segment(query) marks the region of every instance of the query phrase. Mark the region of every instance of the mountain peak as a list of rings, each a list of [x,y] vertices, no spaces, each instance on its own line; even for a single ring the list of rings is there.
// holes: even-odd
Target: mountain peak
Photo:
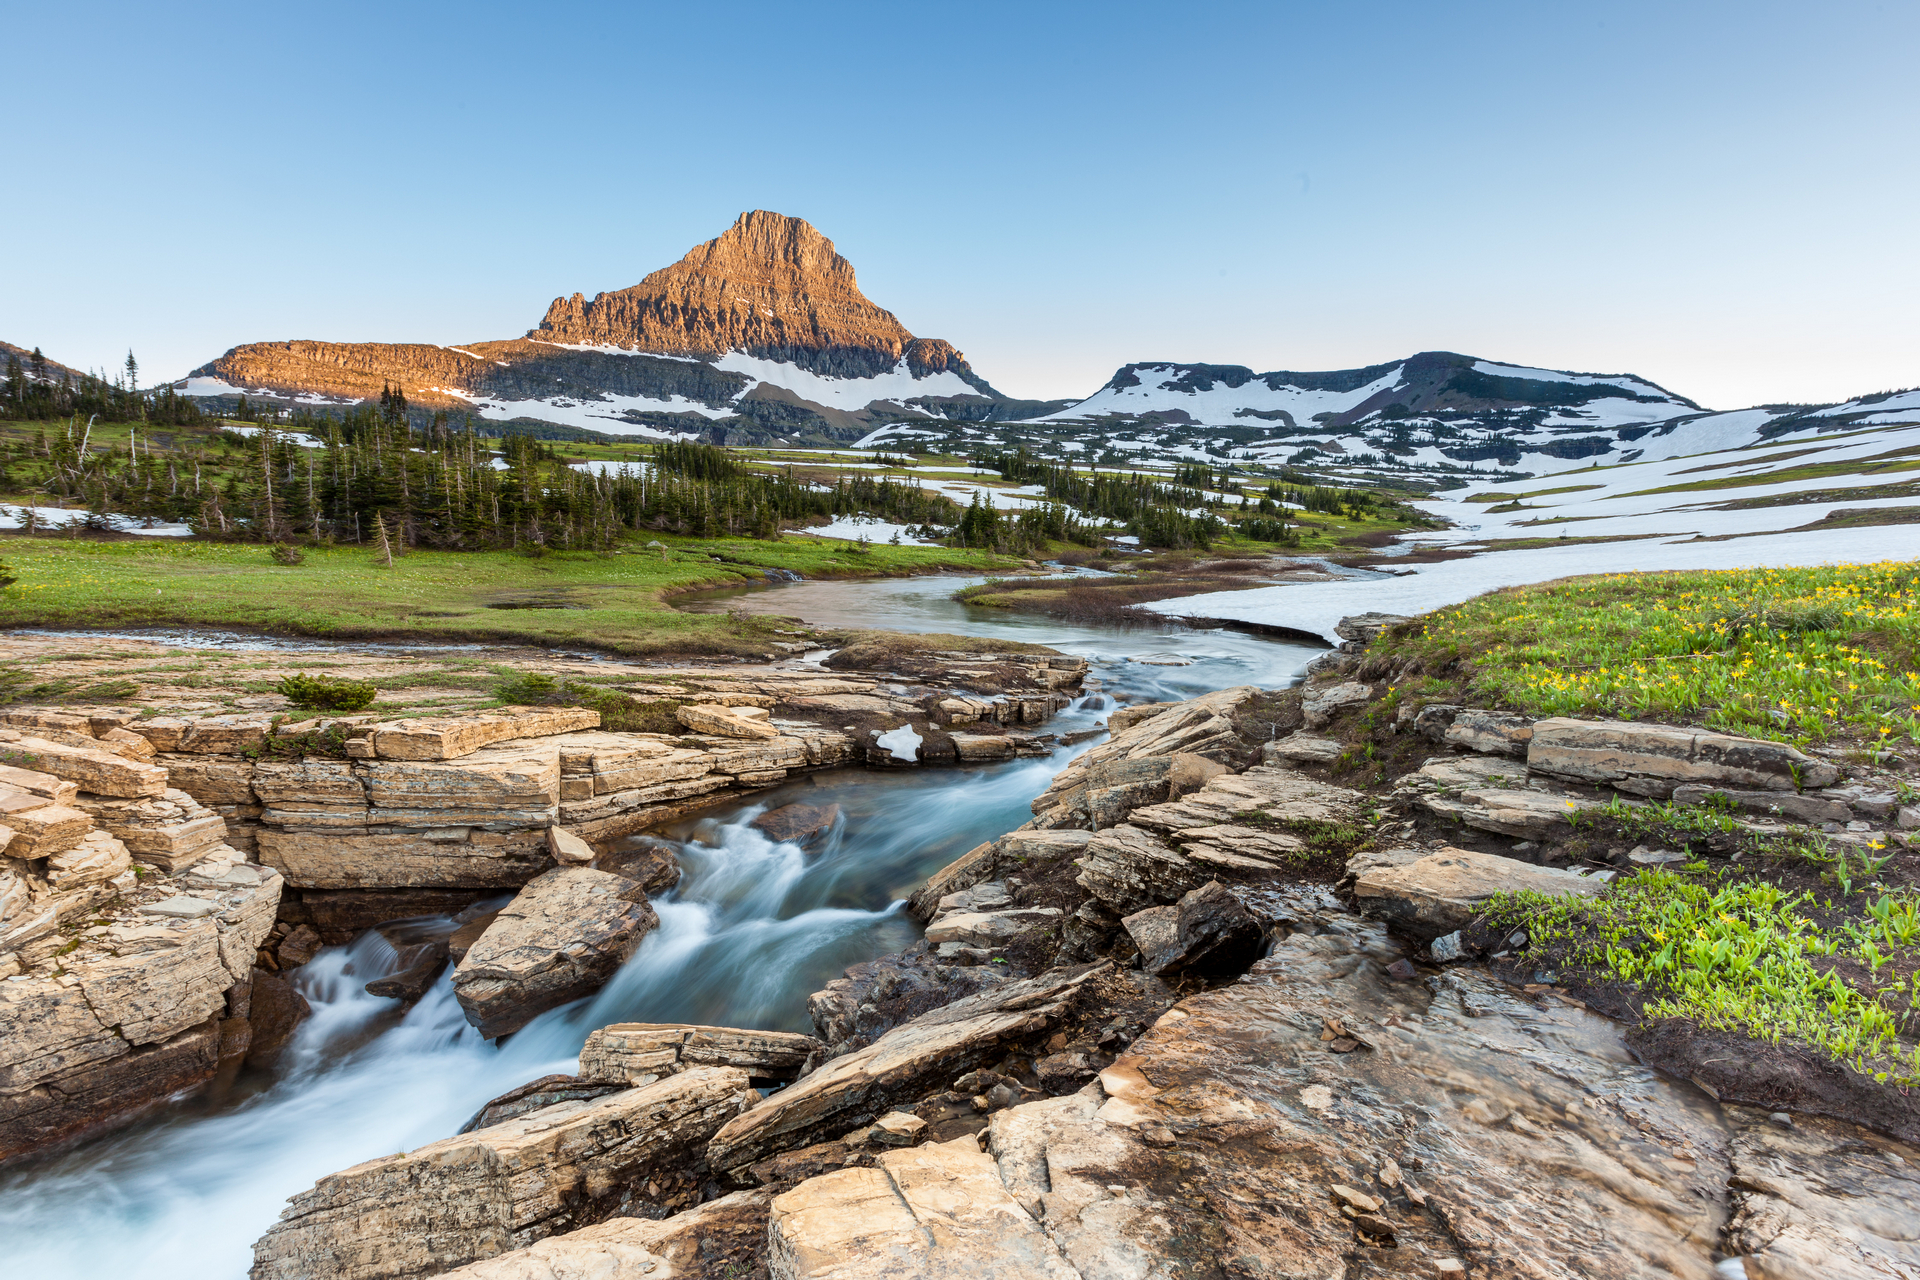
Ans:
[[[646,276],[638,285],[585,299],[582,293],[555,299],[541,324],[527,336],[538,341],[708,358],[733,350],[845,378],[875,376],[911,356],[917,340],[891,313],[875,305],[860,292],[852,265],[836,251],[832,242],[805,220],[764,210],[743,212],[725,233],[690,250],[680,261]]]

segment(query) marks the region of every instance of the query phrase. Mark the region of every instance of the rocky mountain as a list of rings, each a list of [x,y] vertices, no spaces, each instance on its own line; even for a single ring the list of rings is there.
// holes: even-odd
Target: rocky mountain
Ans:
[[[985,419],[1040,414],[1065,405],[1015,400],[997,393],[945,340],[918,338],[860,291],[853,267],[816,228],[798,218],[755,210],[741,215],[729,230],[627,290],[555,298],[541,323],[521,338],[453,346],[293,341],[238,346],[183,379],[179,389],[194,396],[249,397],[287,405],[336,406],[375,399],[387,385],[398,385],[419,408],[457,410],[558,435],[583,430],[615,435],[694,436],[737,443],[847,443],[897,420]]]
[[[1568,461],[1608,455],[1608,461],[1630,460],[1637,441],[1720,416],[1637,375],[1576,373],[1506,364],[1451,352],[1422,352],[1401,360],[1342,371],[1257,373],[1243,366],[1146,362],[1125,365],[1092,397],[1028,421],[989,424],[897,422],[875,432],[867,443],[890,441],[961,450],[1022,447],[1044,456],[1110,465],[1164,459],[1329,466],[1352,477],[1394,475],[1442,485],[1460,476],[1516,469],[1564,469]]]
[[[38,366],[34,361],[32,348],[23,347],[0,340],[0,364],[4,364],[8,358],[17,359],[22,367],[23,374],[30,379],[59,382],[63,374],[76,383],[83,375],[81,371],[46,357],[43,353]]]

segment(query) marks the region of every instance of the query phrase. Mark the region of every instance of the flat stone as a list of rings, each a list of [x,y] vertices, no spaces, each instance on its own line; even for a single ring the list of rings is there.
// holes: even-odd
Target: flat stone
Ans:
[[[768,1269],[777,1280],[852,1280],[856,1277],[898,1276],[940,1280],[992,1277],[996,1280],[1078,1280],[1083,1273],[1070,1266],[1032,1216],[1007,1192],[995,1163],[970,1136],[951,1141],[880,1154],[872,1168],[851,1168],[809,1179],[773,1200],[770,1211]]]
[[[739,708],[692,704],[675,707],[675,714],[680,723],[699,733],[712,734],[730,738],[752,738],[769,739],[779,736],[779,730],[765,719],[741,714],[758,708]]]
[[[717,1065],[741,1068],[757,1078],[788,1080],[796,1078],[809,1057],[824,1046],[815,1038],[804,1034],[682,1024],[615,1023],[591,1032],[580,1054],[579,1076],[589,1081],[625,1083],[638,1076],[672,1074],[694,1066]]]
[[[1575,894],[1590,896],[1599,892],[1603,884],[1566,870],[1536,866],[1513,859],[1449,847],[1403,866],[1373,869],[1357,878],[1353,892],[1362,911],[1388,920],[1426,942],[1465,927],[1478,913],[1482,904],[1495,892],[1528,889],[1550,895]]]
[[[1348,681],[1337,684],[1310,686],[1302,694],[1302,707],[1307,727],[1311,729],[1324,727],[1343,710],[1366,704],[1374,696],[1368,685],[1355,681]]]
[[[955,912],[936,916],[928,926],[924,937],[931,946],[955,941],[970,946],[990,948],[1000,946],[1033,928],[1050,924],[1063,914],[1059,908],[1025,908],[985,912]]]
[[[1830,786],[1839,779],[1838,769],[1784,744],[1690,728],[1626,722],[1595,722],[1564,718],[1537,721],[1527,755],[1529,769],[1581,781],[1608,784],[1632,793],[1666,798],[1676,786],[1687,783],[1782,791]]]
[[[1297,731],[1288,737],[1262,745],[1262,763],[1271,766],[1286,762],[1330,765],[1338,759],[1345,749],[1337,740]]]
[[[747,1276],[765,1247],[769,1192],[754,1190],[734,1193],[659,1220],[627,1217],[616,1218],[545,1239],[524,1248],[442,1273],[442,1280],[669,1280],[673,1277]]]
[[[512,707],[473,715],[408,719],[375,726],[368,735],[373,752],[384,760],[443,761],[462,758],[491,745],[515,739],[538,738],[600,727],[600,713],[582,708],[542,708]]]
[[[219,910],[221,904],[216,900],[184,895],[179,895],[156,902],[141,905],[138,909],[141,913],[171,918],[192,919],[208,916]]]

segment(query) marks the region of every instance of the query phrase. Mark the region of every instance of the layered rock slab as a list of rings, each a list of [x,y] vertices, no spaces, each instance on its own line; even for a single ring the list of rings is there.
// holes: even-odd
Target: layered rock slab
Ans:
[[[745,1072],[722,1067],[702,1067],[592,1101],[566,1102],[405,1153],[376,1159],[321,1179],[312,1189],[293,1198],[279,1221],[255,1245],[251,1280],[387,1280],[436,1274],[524,1247],[606,1216],[655,1171],[685,1171],[704,1142],[752,1095]]]
[[[1500,856],[1448,847],[1402,865],[1374,865],[1360,872],[1353,887],[1356,902],[1364,912],[1389,919],[1408,934],[1426,942],[1465,927],[1494,893],[1530,890],[1552,896],[1566,895],[1597,896],[1605,883],[1567,870],[1539,866]]]
[[[639,885],[622,877],[581,867],[562,867],[536,877],[503,909],[459,962],[452,977],[455,994],[470,1021],[489,1039],[514,1032],[540,1013],[597,990],[631,955],[658,920]]]
[[[768,1272],[779,1280],[848,1280],[885,1277],[963,1280],[991,1277],[1013,1280],[1078,1280],[1080,1273],[1068,1265],[1053,1242],[1003,1185],[996,1164],[971,1137],[881,1154],[870,1168],[851,1168],[813,1178],[772,1199],[768,1231]]]
[[[754,1259],[764,1253],[769,1193],[756,1190],[733,1193],[664,1219],[618,1218],[540,1241],[531,1246],[443,1273],[446,1280],[676,1280],[750,1275]]]
[[[1052,1025],[1063,1016],[1079,987],[1110,967],[1102,964],[1047,973],[961,1000],[894,1028],[867,1047],[831,1060],[789,1088],[772,1095],[722,1128],[709,1148],[709,1159],[716,1171],[735,1171],[778,1152],[823,1141],[874,1121],[897,1103],[913,1101],[964,1072],[1006,1052],[1009,1046]]]

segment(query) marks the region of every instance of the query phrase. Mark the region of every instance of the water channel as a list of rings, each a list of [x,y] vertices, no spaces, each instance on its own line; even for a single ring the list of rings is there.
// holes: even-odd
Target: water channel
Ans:
[[[326,951],[297,973],[314,1011],[274,1073],[244,1078],[218,1097],[176,1098],[138,1124],[0,1173],[0,1233],[9,1274],[45,1280],[105,1276],[230,1280],[246,1275],[253,1241],[274,1221],[286,1199],[329,1172],[449,1136],[485,1101],[542,1074],[571,1071],[588,1032],[615,1021],[676,1021],[809,1031],[804,999],[848,965],[912,944],[919,929],[900,912],[900,898],[960,852],[1025,822],[1030,799],[1089,741],[1041,757],[985,766],[887,770],[845,769],[813,774],[662,831],[677,844],[684,878],[654,903],[661,922],[612,981],[595,996],[550,1012],[496,1046],[468,1027],[446,976],[410,1010],[364,992],[363,984],[389,970],[394,952],[377,933]],[[706,593],[683,607],[796,615],[815,625],[998,636],[1044,644],[1090,660],[1099,687],[1047,726],[1064,735],[1098,726],[1114,703],[1182,698],[1237,684],[1286,685],[1316,650],[1228,630],[1092,627],[962,605],[949,597],[970,579],[920,578],[861,582],[808,582]],[[768,840],[747,824],[767,808],[794,801],[840,804],[844,818],[824,847],[810,853]]]

